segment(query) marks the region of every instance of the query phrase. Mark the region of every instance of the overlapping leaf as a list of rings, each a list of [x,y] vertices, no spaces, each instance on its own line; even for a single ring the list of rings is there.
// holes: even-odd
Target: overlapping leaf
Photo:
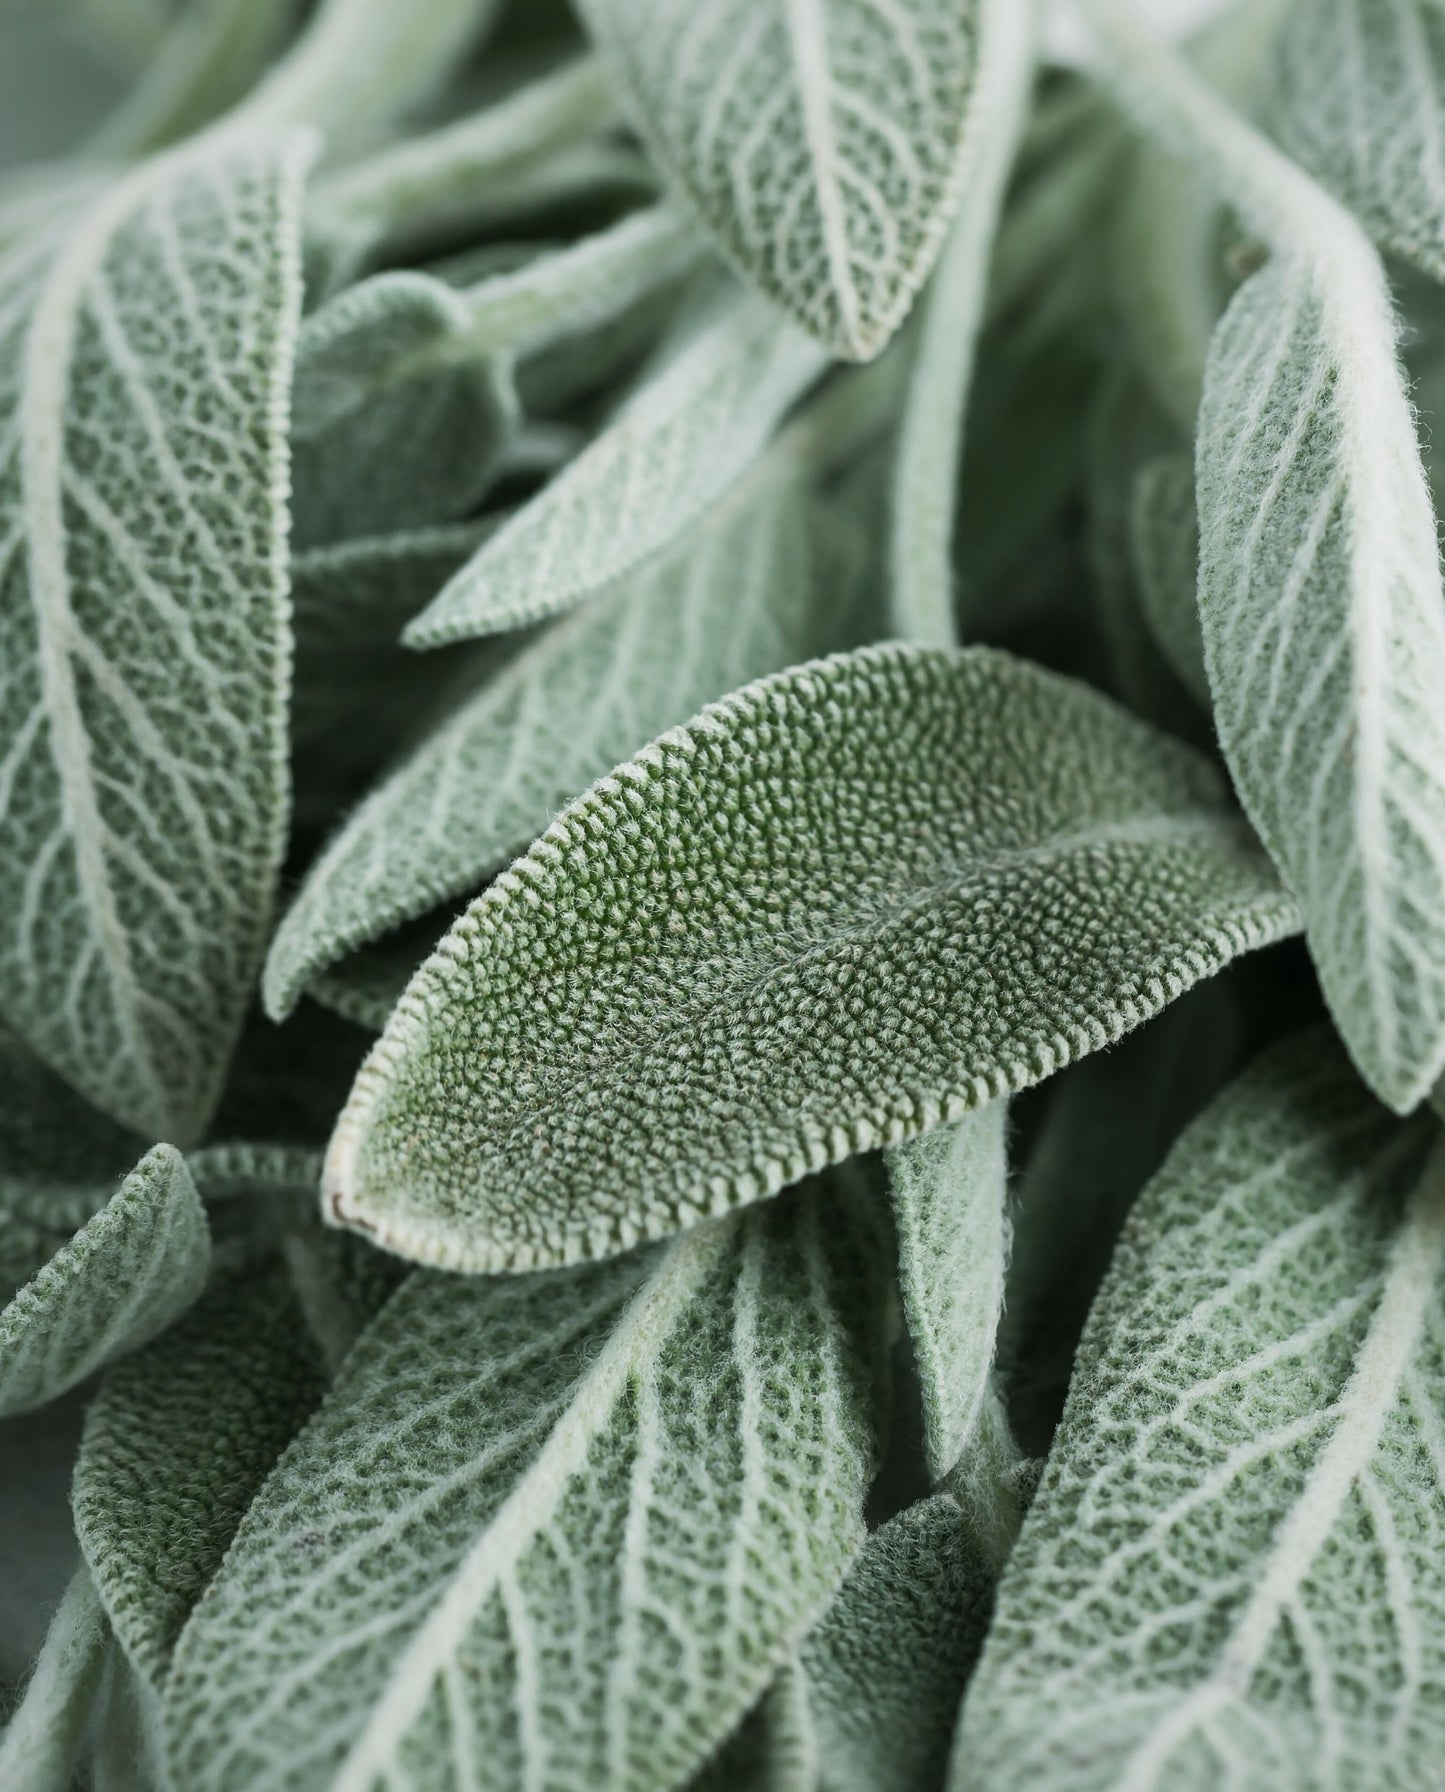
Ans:
[[[77,1530],[94,1585],[128,1659],[152,1690],[164,1685],[176,1639],[197,1598],[214,1575],[247,1507],[283,1449],[322,1396],[324,1383],[319,1356],[279,1264],[224,1267],[197,1306],[163,1337],[109,1372],[88,1411],[72,1491]]]
[[[1155,640],[1177,678],[1203,703],[1210,701],[1197,599],[1199,552],[1199,525],[1194,493],[1194,470],[1189,456],[1165,454],[1146,462],[1135,476],[1130,524],[1133,566],[1142,609]]]
[[[529,843],[560,808],[632,751],[731,688],[860,638],[859,595],[846,552],[833,544],[834,522],[809,498],[806,459],[782,441],[684,540],[594,601],[559,621],[476,685],[353,814],[313,868],[276,936],[265,973],[268,1011],[283,1016],[307,986],[344,956],[447,901],[471,894]]]
[[[1292,930],[1296,914],[1202,761],[1081,687],[998,654],[868,648],[758,682],[658,741],[582,797],[460,920],[412,984],[359,1078],[329,1149],[326,1190],[333,1216],[417,1260],[473,1270],[551,1264],[625,1248],[769,1194],[813,1169],[956,1118],[1112,1040],[1237,954]]]
[[[286,825],[285,704],[290,642],[285,610],[285,415],[299,293],[297,237],[301,162],[297,149],[232,138],[211,150],[147,164],[97,201],[61,243],[15,254],[0,278],[0,739],[0,1009],[35,1049],[105,1111],[147,1133],[190,1142],[211,1112],[261,948]]]
[[[196,1791],[402,1786],[417,1774],[471,1792],[495,1785],[674,1787],[698,1766],[742,1715],[835,1588],[861,1538],[861,1505],[873,1458],[879,1243],[872,1214],[838,1183],[692,1234],[664,1249],[567,1274],[488,1281],[415,1275],[354,1349],[322,1411],[281,1460],[181,1639],[167,1693],[175,1778]]]
[[[515,627],[561,613],[639,566],[649,555],[677,541],[727,490],[761,452],[780,419],[824,369],[822,353],[759,299],[730,293],[700,317],[640,384],[615,419],[565,471],[515,516],[451,582],[406,632],[407,643],[421,648]]]
[[[1445,1158],[1432,1122],[1399,1125],[1369,1100],[1330,1041],[1311,1033],[1259,1064],[1186,1133],[1132,1217],[1085,1335],[1068,1407],[1039,1493],[1002,1586],[996,1620],[967,1704],[956,1757],[956,1784],[986,1792],[1025,1785],[1081,1792],[1222,1784],[1264,1788],[1431,1783],[1445,1733],[1433,1688],[1445,1667],[1445,1488],[1440,1440],[1445,1396]]]
[[[971,0],[795,0],[763,8],[744,0],[585,0],[580,10],[619,74],[640,129],[660,166],[694,203],[725,252],[836,355],[864,359],[879,351],[900,322],[939,249],[963,176],[962,150],[975,98],[978,6]]]
[[[1445,279],[1445,17],[1435,0],[1295,0],[1283,31],[1278,61],[1277,129],[1290,152],[1347,204],[1385,248],[1413,261],[1437,279]]]
[[[85,1568],[80,1569],[70,1585],[54,1619],[19,1706],[0,1737],[0,1783],[29,1792],[69,1792],[103,1668],[108,1635],[104,1612]]]
[[[202,1286],[210,1251],[207,1221],[184,1161],[172,1147],[158,1146],[143,1159],[106,1206],[45,1264],[0,1313],[0,1415],[24,1411],[59,1395],[107,1361],[153,1338],[194,1301]]]

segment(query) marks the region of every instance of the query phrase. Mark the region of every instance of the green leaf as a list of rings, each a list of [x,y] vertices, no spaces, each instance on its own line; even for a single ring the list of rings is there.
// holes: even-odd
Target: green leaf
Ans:
[[[1196,458],[1202,551],[1199,602],[1219,739],[1247,812],[1301,903],[1310,947],[1333,1017],[1370,1087],[1400,1112],[1421,1102],[1445,1066],[1445,718],[1437,696],[1445,684],[1445,616],[1435,518],[1398,357],[1392,300],[1377,256],[1353,218],[1134,24],[1118,0],[1090,0],[1105,19],[1144,118],[1158,119],[1210,174],[1273,255],[1237,292],[1211,343]]]
[[[86,1748],[89,1792],[174,1792],[165,1765],[160,1700],[134,1668],[113,1635],[108,1640]]]
[[[1199,561],[1199,521],[1195,498],[1194,466],[1188,454],[1164,454],[1147,461],[1135,475],[1130,528],[1134,575],[1141,606],[1155,642],[1186,689],[1207,705],[1210,699],[1197,597]]]
[[[638,567],[649,555],[679,540],[759,456],[780,419],[824,369],[823,354],[760,300],[732,293],[706,310],[669,350],[591,445],[497,533],[405,633],[409,646],[434,647],[457,639],[509,629],[563,612]]]
[[[290,648],[286,609],[285,403],[300,295],[297,242],[302,155],[294,148],[229,139],[205,153],[155,160],[110,189],[60,244],[11,256],[0,280],[0,554],[0,1009],[35,1049],[104,1111],[149,1135],[192,1141],[211,1113],[262,947],[286,825],[285,727]]]
[[[978,0],[977,97],[962,154],[966,171],[960,207],[923,301],[917,358],[900,424],[894,495],[891,596],[897,633],[903,638],[942,648],[957,644],[958,634],[954,611],[953,538],[964,429],[984,312],[989,266],[1005,190],[1030,97],[1034,43],[1033,0]]]
[[[264,984],[268,1012],[282,1018],[316,978],[356,949],[446,902],[475,893],[488,876],[515,857],[575,795],[651,738],[733,687],[860,638],[858,604],[845,558],[830,543],[831,521],[809,497],[807,459],[785,437],[681,540],[602,596],[556,623],[475,687],[355,811],[309,873],[272,946]]]
[[[695,205],[725,254],[837,356],[866,360],[881,350],[902,320],[938,252],[968,166],[964,148],[974,113],[980,6],[973,0],[906,0],[882,10],[867,0],[791,0],[784,6],[759,8],[746,0],[581,0],[581,14],[616,70],[640,130],[659,165]]]
[[[1067,1409],[1046,1473],[1000,1592],[997,1616],[965,1709],[954,1773],[969,1788],[1065,1787],[1074,1792],[1234,1784],[1245,1789],[1360,1784],[1428,1785],[1436,1775],[1443,1727],[1431,1689],[1445,1672],[1445,1589],[1437,1540],[1445,1521],[1440,1437],[1445,1341],[1440,1315],[1445,1251],[1445,1156],[1433,1121],[1402,1126],[1371,1103],[1329,1041],[1312,1033],[1264,1059],[1185,1134],[1132,1217],[1086,1331]]]
[[[351,1353],[331,1395],[261,1493],[178,1647],[167,1699],[175,1777],[193,1792],[322,1787],[344,1792],[400,1781],[425,1760],[427,1779],[475,1792],[496,1784],[670,1789],[695,1768],[740,1717],[833,1592],[861,1538],[861,1505],[873,1462],[879,1241],[871,1213],[838,1184],[693,1233],[665,1248],[571,1274],[485,1281],[414,1275]]]
[[[755,1713],[694,1783],[695,1792],[889,1792],[933,1792],[943,1779],[962,1692],[984,1638],[994,1585],[976,1557],[963,1515],[951,1497],[940,1493],[900,1513],[869,1536],[828,1612],[805,1640]]]
[[[416,977],[364,1068],[330,1145],[325,1191],[332,1215],[408,1258],[471,1271],[549,1265],[622,1249],[767,1195],[821,1166],[953,1120],[1113,1040],[1238,954],[1290,932],[1296,914],[1203,762],[1078,685],[982,649],[957,655],[897,646],[863,650],[757,682],[654,743],[583,796],[467,911]]]
[[[1445,17],[1435,0],[1294,0],[1280,41],[1273,122],[1289,152],[1342,200],[1382,246],[1421,267],[1437,280],[1445,280]]]
[[[1009,1231],[1006,1198],[1007,1103],[1000,1101],[887,1154],[904,1308],[922,1391],[925,1448],[930,1475],[936,1484],[948,1474],[970,1443],[987,1395],[1003,1301]]]
[[[275,1261],[223,1268],[199,1303],[163,1337],[109,1371],[88,1410],[72,1490],[77,1533],[99,1597],[129,1661],[153,1690],[164,1686],[176,1640],[195,1602],[217,1571],[244,1514],[286,1445],[321,1399],[325,1383],[318,1354],[281,1265]]]
[[[200,1293],[209,1257],[209,1236],[205,1215],[182,1156],[169,1146],[157,1146],[144,1158],[105,1207],[76,1234],[0,1312],[0,1415],[22,1412],[53,1399],[112,1358],[141,1345],[166,1327]]]
[[[389,272],[347,290],[307,320],[298,343],[292,440],[297,546],[304,550],[351,537],[425,528],[463,516],[481,500],[519,415],[508,368],[490,355],[465,352],[469,310],[462,296],[426,274]]]
[[[71,1792],[73,1774],[104,1665],[108,1632],[105,1615],[84,1567],[76,1574],[54,1619],[20,1705],[0,1737],[0,1783],[21,1792]]]

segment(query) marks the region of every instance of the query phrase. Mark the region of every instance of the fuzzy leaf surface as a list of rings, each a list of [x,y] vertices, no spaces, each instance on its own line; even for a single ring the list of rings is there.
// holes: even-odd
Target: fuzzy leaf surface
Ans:
[[[1243,1792],[1381,1784],[1426,1785],[1436,1776],[1445,1727],[1433,1690],[1445,1669],[1445,1460],[1441,1447],[1445,1373],[1445,1153],[1430,1121],[1401,1125],[1370,1101],[1332,1041],[1312,1032],[1264,1058],[1185,1133],[1132,1214],[1085,1333],[1067,1408],[1038,1495],[1002,1584],[996,1618],[963,1714],[954,1783],[987,1792],[1024,1785],[1115,1792],[1236,1785]]]
[[[242,1517],[279,1455],[321,1398],[325,1384],[318,1352],[280,1264],[274,1261],[223,1268],[198,1304],[166,1334],[109,1372],[87,1412],[72,1490],[77,1533],[96,1588],[127,1658],[152,1690],[164,1685],[175,1643],[195,1602],[218,1568]]]
[[[477,686],[359,806],[313,867],[272,943],[264,984],[269,1013],[283,1017],[320,974],[357,949],[447,901],[473,894],[490,874],[514,858],[569,801],[638,747],[732,688],[857,639],[857,603],[849,599],[849,568],[826,537],[828,521],[808,497],[803,468],[779,446],[681,541],[593,602],[560,619]]]
[[[813,1170],[955,1119],[1114,1039],[1236,955],[1293,930],[1296,913],[1203,762],[1081,687],[1000,654],[893,647],[866,649],[758,681],[655,742],[577,801],[463,916],[414,979],[360,1075],[329,1149],[325,1191],[333,1217],[422,1262],[474,1270],[544,1266],[624,1249],[773,1193]]]
[[[1284,257],[1252,276],[1230,305],[1212,344],[1199,429],[1197,472],[1201,541],[1199,600],[1206,660],[1220,740],[1247,811],[1305,911],[1307,936],[1327,1000],[1362,1074],[1383,1099],[1404,1112],[1422,1100],[1445,1066],[1445,718],[1437,696],[1445,681],[1445,617],[1435,519],[1379,270],[1358,269],[1364,295],[1352,296],[1348,268],[1334,269],[1334,283],[1315,279],[1308,264]]]
[[[1130,523],[1133,566],[1141,606],[1155,642],[1182,684],[1204,704],[1210,702],[1198,605],[1199,525],[1194,490],[1194,468],[1188,454],[1165,454],[1147,461],[1135,475]]]
[[[459,1792],[532,1784],[584,1792],[604,1784],[664,1792],[687,1777],[736,1723],[835,1590],[862,1535],[861,1503],[873,1462],[877,1235],[872,1215],[835,1184],[689,1235],[665,1248],[562,1275],[486,1280],[414,1275],[352,1351],[328,1400],[267,1482],[181,1640],[167,1693],[175,1775],[195,1792],[449,1787]]]
[[[169,1325],[199,1295],[209,1259],[210,1243],[206,1218],[184,1160],[171,1146],[157,1146],[143,1159],[104,1208],[44,1265],[0,1313],[0,1415],[22,1412],[55,1398],[109,1360],[141,1345]]]
[[[405,633],[407,644],[422,648],[517,627],[563,612],[639,566],[648,556],[682,538],[760,454],[781,418],[827,365],[821,351],[762,301],[742,292],[710,307],[648,373],[608,427],[460,571]]]
[[[639,128],[660,168],[691,199],[725,254],[836,356],[865,360],[880,351],[903,318],[936,256],[964,177],[962,150],[975,104],[978,6],[946,0],[788,0],[766,7],[735,0],[584,0],[580,12],[617,71]]]
[[[1419,266],[1436,279],[1445,281],[1445,14],[1436,0],[1296,0],[1286,22],[1278,52],[1277,130],[1289,151],[1350,208],[1382,246]]]
[[[1003,1303],[1008,1246],[1006,1130],[1008,1103],[999,1101],[888,1153],[887,1160],[904,1308],[922,1392],[925,1446],[930,1474],[936,1484],[954,1467],[971,1439],[988,1391]]]
[[[286,706],[290,651],[286,596],[286,421],[292,347],[300,304],[298,215],[304,148],[228,138],[224,147],[152,161],[107,190],[61,242],[16,253],[0,272],[0,670],[0,1009],[35,1049],[104,1111],[147,1134],[191,1142],[210,1115],[262,947],[286,827]]]
[[[72,1792],[74,1770],[81,1751],[87,1722],[100,1683],[108,1637],[105,1614],[84,1567],[72,1581],[50,1627],[21,1702],[0,1737],[0,1783],[27,1792]]]

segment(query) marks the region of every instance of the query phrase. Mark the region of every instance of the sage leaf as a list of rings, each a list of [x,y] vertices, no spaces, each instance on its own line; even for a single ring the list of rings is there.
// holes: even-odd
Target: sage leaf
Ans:
[[[1194,492],[1194,469],[1188,454],[1163,454],[1145,463],[1135,476],[1130,526],[1134,574],[1142,610],[1157,645],[1181,683],[1206,706],[1210,702],[1197,597],[1199,557],[1199,521]]]
[[[58,1396],[112,1358],[149,1340],[171,1323],[200,1293],[209,1256],[209,1236],[205,1215],[183,1159],[172,1147],[158,1146],[143,1159],[104,1208],[0,1310],[0,1416],[22,1412]]]
[[[460,701],[356,810],[310,871],[273,941],[263,985],[269,1013],[281,1019],[316,978],[358,948],[449,900],[469,895],[526,847],[568,801],[653,736],[686,719],[705,703],[754,678],[858,640],[858,603],[849,597],[847,564],[827,540],[831,522],[809,498],[807,461],[784,437],[681,541],[534,639]]]
[[[441,282],[409,271],[384,274],[346,291],[306,321],[297,354],[292,441],[297,547],[303,551],[358,535],[382,534],[453,521],[479,503],[519,413],[508,370],[489,356],[459,352],[470,316],[464,300]]]
[[[581,0],[581,14],[616,70],[640,131],[659,165],[695,205],[725,254],[837,357],[866,360],[885,347],[931,267],[962,187],[977,75],[978,4],[912,0],[881,10],[865,0],[790,0],[788,5],[760,9],[742,0]]]
[[[963,1514],[949,1495],[939,1493],[902,1512],[871,1533],[849,1570],[835,1602],[803,1643],[757,1710],[692,1787],[697,1792],[862,1792],[930,1792],[942,1783],[963,1689],[981,1647],[991,1607],[993,1581],[977,1562]]]
[[[279,1261],[224,1266],[195,1308],[162,1337],[109,1371],[87,1412],[72,1490],[76,1529],[94,1584],[125,1655],[150,1690],[164,1686],[176,1640],[194,1604],[217,1570],[241,1519],[278,1457],[321,1398],[325,1386],[319,1356]]]
[[[1003,1301],[1008,1245],[1006,1134],[1007,1104],[1001,1101],[888,1153],[887,1164],[899,1253],[899,1279],[922,1392],[925,1448],[930,1475],[937,1484],[955,1466],[971,1439],[987,1394]]]
[[[647,557],[679,539],[720,498],[762,451],[783,415],[824,370],[822,352],[761,301],[741,292],[704,311],[583,453],[497,533],[404,633],[409,646],[433,647],[465,637],[513,628],[561,613],[638,567]]]
[[[139,1675],[112,1634],[108,1639],[86,1747],[89,1792],[172,1792],[165,1764],[160,1703],[154,1691]]]
[[[1289,9],[1278,54],[1277,130],[1289,152],[1346,204],[1382,246],[1419,266],[1436,279],[1445,281],[1445,18],[1432,0],[1297,0]]]
[[[622,1249],[768,1195],[818,1167],[954,1120],[1113,1040],[1239,953],[1291,932],[1296,914],[1201,761],[1081,687],[994,652],[945,653],[895,646],[858,651],[759,681],[658,740],[581,797],[460,919],[413,981],[362,1071],[330,1145],[324,1192],[333,1218],[420,1262],[475,1271],[550,1265]]]
[[[1399,362],[1391,297],[1376,252],[1350,216],[1134,23],[1118,0],[1094,0],[1141,110],[1197,156],[1273,255],[1237,292],[1212,341],[1195,458],[1202,547],[1199,598],[1207,665],[1220,741],[1248,814],[1301,902],[1308,940],[1329,1007],[1363,1077],[1397,1111],[1416,1107],[1445,1068],[1445,889],[1445,722],[1437,698],[1445,678],[1445,614],[1434,512]]]
[[[174,1774],[194,1790],[326,1787],[345,1792],[401,1781],[417,1761],[465,1792],[543,1775],[558,1789],[616,1784],[665,1792],[695,1769],[750,1705],[834,1591],[861,1539],[863,1494],[872,1468],[878,1241],[873,1214],[836,1185],[691,1234],[660,1251],[592,1266],[580,1274],[485,1281],[414,1275],[354,1348],[324,1405],[267,1482],[180,1641],[166,1695]],[[677,1641],[707,1638],[700,1656]]]
[[[1245,1789],[1377,1782],[1382,1762],[1401,1784],[1427,1784],[1435,1772],[1442,1726],[1429,1694],[1444,1647],[1435,1619],[1441,1574],[1433,1539],[1445,1517],[1438,1443],[1445,1346],[1439,1315],[1445,1252],[1445,1159],[1433,1121],[1401,1126],[1368,1099],[1338,1051],[1314,1032],[1263,1059],[1184,1135],[1131,1218],[1085,1334],[1065,1415],[1037,1498],[1000,1591],[995,1623],[966,1703],[955,1765],[959,1787],[1149,1788],[1234,1782]]]
[[[192,1142],[213,1109],[265,936],[286,825],[285,702],[290,650],[286,606],[285,415],[299,294],[297,234],[302,151],[232,140],[206,154],[150,162],[109,190],[53,252],[47,246],[10,257],[0,279],[0,533],[0,1010],[26,1041],[102,1110],[140,1132]]]
[[[940,648],[957,644],[952,547],[964,427],[979,333],[983,322],[989,262],[1007,181],[1029,98],[1035,31],[1033,0],[978,0],[977,95],[961,153],[967,171],[960,206],[923,303],[917,359],[900,425],[894,497],[891,594],[900,637]]]
[[[79,1758],[87,1724],[103,1670],[108,1633],[104,1613],[85,1569],[79,1569],[58,1609],[19,1706],[0,1738],[0,1784],[30,1792],[71,1792],[73,1772]]]

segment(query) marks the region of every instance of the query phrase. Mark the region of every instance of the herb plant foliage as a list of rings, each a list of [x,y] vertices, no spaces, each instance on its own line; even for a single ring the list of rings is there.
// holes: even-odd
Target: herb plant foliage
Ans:
[[[1445,10],[1431,0],[415,0],[60,0],[0,13],[0,64],[70,100],[0,126],[0,686],[0,1788],[33,1792],[1434,1792],[1445,1736],[1445,613],[1434,411],[1445,365]]]

